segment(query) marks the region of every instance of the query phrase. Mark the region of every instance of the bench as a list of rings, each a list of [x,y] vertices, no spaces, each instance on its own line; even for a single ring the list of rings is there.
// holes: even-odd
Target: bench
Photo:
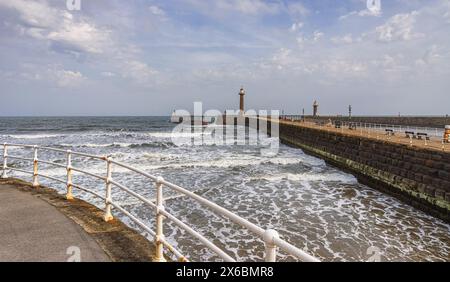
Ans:
[[[394,136],[395,134],[393,129],[385,129],[386,135],[390,136]]]
[[[414,138],[416,138],[415,133],[411,131],[405,131],[406,138],[410,138],[412,136]]]
[[[356,123],[350,123],[349,126],[349,130],[356,130],[357,128],[357,127]]]
[[[429,141],[430,139],[430,138],[427,133],[417,133],[417,139],[423,140],[422,139],[424,138]]]
[[[341,121],[335,121],[335,128],[341,128],[341,123],[342,125]]]

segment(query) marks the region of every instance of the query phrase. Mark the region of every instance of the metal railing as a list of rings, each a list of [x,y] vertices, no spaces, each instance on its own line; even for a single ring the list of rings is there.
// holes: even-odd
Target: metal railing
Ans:
[[[104,201],[104,220],[108,222],[113,219],[112,208],[117,209],[153,237],[156,248],[155,261],[165,261],[164,254],[165,249],[169,250],[179,261],[188,261],[186,257],[166,240],[163,230],[164,219],[168,219],[195,238],[225,261],[232,262],[236,260],[201,234],[165,210],[164,203],[163,186],[194,200],[220,215],[249,230],[264,242],[265,248],[265,261],[270,262],[276,261],[278,248],[302,261],[313,262],[318,262],[319,260],[287,242],[279,237],[278,232],[272,229],[264,229],[220,206],[186,189],[169,182],[158,176],[154,176],[132,166],[114,160],[107,156],[99,156],[78,152],[34,145],[12,144],[4,143],[3,148],[3,162],[1,178],[8,178],[7,171],[16,171],[32,175],[32,186],[39,187],[39,177],[46,178],[66,185],[66,199],[73,199],[72,189],[75,188],[91,194]],[[113,186],[118,188],[144,203],[155,211],[156,226],[155,231],[112,199],[112,190]],[[123,168],[141,175],[153,182],[155,186],[156,198],[155,203],[115,180],[112,175],[113,165]],[[106,162],[106,174],[103,176],[72,166],[72,156],[76,156]],[[105,181],[105,192],[103,196],[88,188],[73,183],[73,171]],[[65,168],[67,172],[65,180],[39,173],[39,163]],[[66,165],[46,160],[38,160],[38,150],[50,151],[66,155]],[[29,158],[20,156],[8,155],[8,147],[16,147],[33,150],[33,157]],[[33,171],[12,167],[8,167],[8,159],[16,159],[33,163]]]
[[[444,133],[444,128],[428,127],[401,125],[390,124],[374,123],[361,122],[355,121],[345,121],[339,120],[314,118],[308,117],[304,117],[300,115],[284,115],[279,118],[285,120],[310,122],[320,124],[326,124],[331,122],[331,125],[335,126],[336,123],[343,127],[353,127],[359,129],[374,131],[383,131],[387,129],[391,130],[395,133],[405,133],[405,131],[412,131],[416,133],[426,133],[429,137],[436,138],[439,140],[441,140]]]
[[[299,116],[300,115],[286,115],[280,116],[280,120],[283,120],[293,122],[300,122],[304,124],[312,124],[317,126],[326,128],[327,131],[330,127],[334,127],[343,133],[346,128],[357,132],[361,135],[378,139],[384,138],[388,140],[392,140],[394,135],[397,136],[404,136],[406,141],[405,141],[409,146],[420,145],[428,146],[428,147],[444,151],[448,150],[448,143],[450,143],[450,136],[447,138],[444,137],[445,129],[441,128],[437,128],[413,126],[402,125],[384,124],[346,121],[339,120],[323,119]]]

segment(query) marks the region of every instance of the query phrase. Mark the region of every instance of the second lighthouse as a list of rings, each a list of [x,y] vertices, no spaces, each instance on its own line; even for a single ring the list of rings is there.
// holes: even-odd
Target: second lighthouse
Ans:
[[[244,100],[245,92],[242,86],[239,92],[240,100],[240,104],[239,108],[241,113],[244,113]]]

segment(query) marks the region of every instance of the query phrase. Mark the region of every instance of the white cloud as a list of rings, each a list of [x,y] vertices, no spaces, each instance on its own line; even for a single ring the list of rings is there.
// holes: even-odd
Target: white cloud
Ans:
[[[77,52],[102,53],[110,41],[109,31],[105,29],[99,29],[93,24],[84,19],[75,20],[72,14],[65,10],[60,10],[49,6],[47,2],[43,1],[30,1],[18,0],[14,1],[0,0],[0,5],[17,11],[21,20],[16,28],[22,35],[26,35],[36,39],[49,41],[57,44],[59,48],[67,49]]]
[[[59,30],[48,33],[47,37],[49,40],[58,42],[85,52],[92,53],[103,53],[105,49],[109,42],[111,42],[109,35],[110,32],[106,30],[100,30],[91,24],[83,22],[77,24],[70,22],[62,26]]]
[[[28,1],[20,0],[14,1],[0,0],[0,5],[18,12],[21,20],[14,28],[23,36],[28,36],[34,39],[48,42],[52,49],[62,53],[74,54],[77,59],[80,53],[96,56],[105,59],[111,64],[113,69],[123,77],[130,78],[135,82],[142,84],[149,84],[153,81],[149,78],[157,72],[150,67],[145,63],[141,62],[138,56],[140,50],[136,45],[123,43],[113,38],[112,33],[109,29],[97,27],[92,20],[81,16],[76,17],[65,9],[64,5],[62,9],[53,8],[45,1]],[[76,72],[63,70],[54,70],[55,76],[59,79],[58,86],[72,86],[86,79],[80,72]],[[153,14],[164,15],[164,11],[156,6],[151,6],[149,9]],[[102,72],[102,76],[110,76],[111,72],[107,74]]]
[[[76,71],[64,70],[59,70],[54,74],[56,74],[57,84],[61,87],[75,87],[80,86],[80,84],[84,81],[85,77],[83,76],[81,72]]]
[[[293,23],[290,29],[293,32],[295,32],[299,30],[303,27],[304,24],[301,22],[296,22],[294,23]]]
[[[160,8],[160,7],[153,5],[149,6],[149,8],[150,12],[154,15],[160,16],[164,16],[166,15],[165,11]]]
[[[146,84],[150,83],[154,80],[155,76],[158,72],[149,67],[147,64],[136,60],[129,60],[131,61],[126,61],[123,65],[123,72],[122,76],[128,78],[130,78],[137,82],[141,84]]]
[[[330,60],[324,60],[322,63],[322,67],[325,74],[341,79],[350,76],[354,77],[361,76],[366,76],[368,69],[367,63],[361,62],[345,59],[332,59]]]
[[[201,11],[206,14],[210,16],[214,16],[219,15],[223,16],[224,12],[233,12],[249,15],[254,15],[275,14],[280,12],[282,7],[280,3],[268,2],[261,0],[217,0],[213,1],[195,0],[186,0],[195,7],[197,11]]]
[[[443,16],[444,18],[445,20],[446,18],[447,23],[450,23],[450,1],[447,1],[443,3],[443,10],[445,11]]]
[[[116,75],[115,73],[107,71],[103,72],[100,73],[100,74],[105,77],[115,77]]]
[[[279,6],[274,3],[268,3],[264,1],[260,0],[243,0],[225,1],[221,0],[223,1],[219,1],[223,7],[234,9],[241,12],[245,14],[273,14],[279,12]]]
[[[439,63],[443,57],[444,56],[440,54],[439,50],[440,48],[436,45],[432,45],[431,47],[426,50],[423,56],[415,61],[416,65],[421,66],[426,66],[432,64]]]
[[[414,27],[416,22],[416,18],[420,13],[416,11],[412,11],[414,12],[402,14],[398,14],[392,17],[384,24],[376,28],[375,31],[378,37],[378,40],[384,42],[390,42],[400,40],[406,41],[422,37],[424,34],[414,32]]]
[[[287,6],[288,13],[294,16],[303,16],[303,17],[309,14],[311,12],[300,2],[297,2],[293,3],[289,3]]]
[[[54,25],[58,23],[60,14],[59,14],[58,10],[47,5],[47,3],[42,1],[28,1],[18,0],[14,1],[6,0],[0,0],[0,6],[15,10],[19,12],[19,18],[21,19],[22,23],[32,27],[47,28]]]
[[[339,37],[340,36],[332,37],[331,40],[332,42],[336,44],[350,44],[354,41],[351,34],[346,34],[346,35]]]
[[[368,16],[378,17],[382,15],[382,14],[381,10],[377,10],[375,9],[371,10],[367,9],[362,9],[364,10],[356,11],[352,11],[346,14],[339,17],[339,20],[344,20],[353,16],[365,17]]]
[[[324,33],[319,31],[315,31],[313,35],[313,41],[316,42],[320,40],[324,35]]]
[[[309,36],[307,36],[301,33],[301,34],[296,37],[296,41],[299,47],[302,48],[306,45],[309,44],[313,44],[318,42],[323,38],[325,34],[322,32],[318,30],[316,30]]]

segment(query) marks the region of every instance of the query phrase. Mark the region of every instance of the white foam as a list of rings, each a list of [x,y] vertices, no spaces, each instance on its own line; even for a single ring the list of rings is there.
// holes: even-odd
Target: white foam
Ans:
[[[286,173],[282,173],[277,175],[265,175],[253,177],[250,177],[250,180],[261,180],[261,179],[269,181],[274,181],[278,182],[283,180],[296,181],[305,181],[309,182],[318,181],[333,181],[345,183],[357,183],[357,179],[353,176],[348,174],[336,173],[302,173],[298,174]]]
[[[163,139],[172,138],[187,138],[198,137],[203,135],[203,133],[201,132],[195,133],[197,132],[192,133],[188,132],[149,132],[145,134],[148,136],[158,138],[165,138]]]
[[[2,136],[7,138],[22,139],[39,139],[50,138],[54,138],[63,136],[64,135],[52,134],[19,134],[15,135],[10,135]]]

